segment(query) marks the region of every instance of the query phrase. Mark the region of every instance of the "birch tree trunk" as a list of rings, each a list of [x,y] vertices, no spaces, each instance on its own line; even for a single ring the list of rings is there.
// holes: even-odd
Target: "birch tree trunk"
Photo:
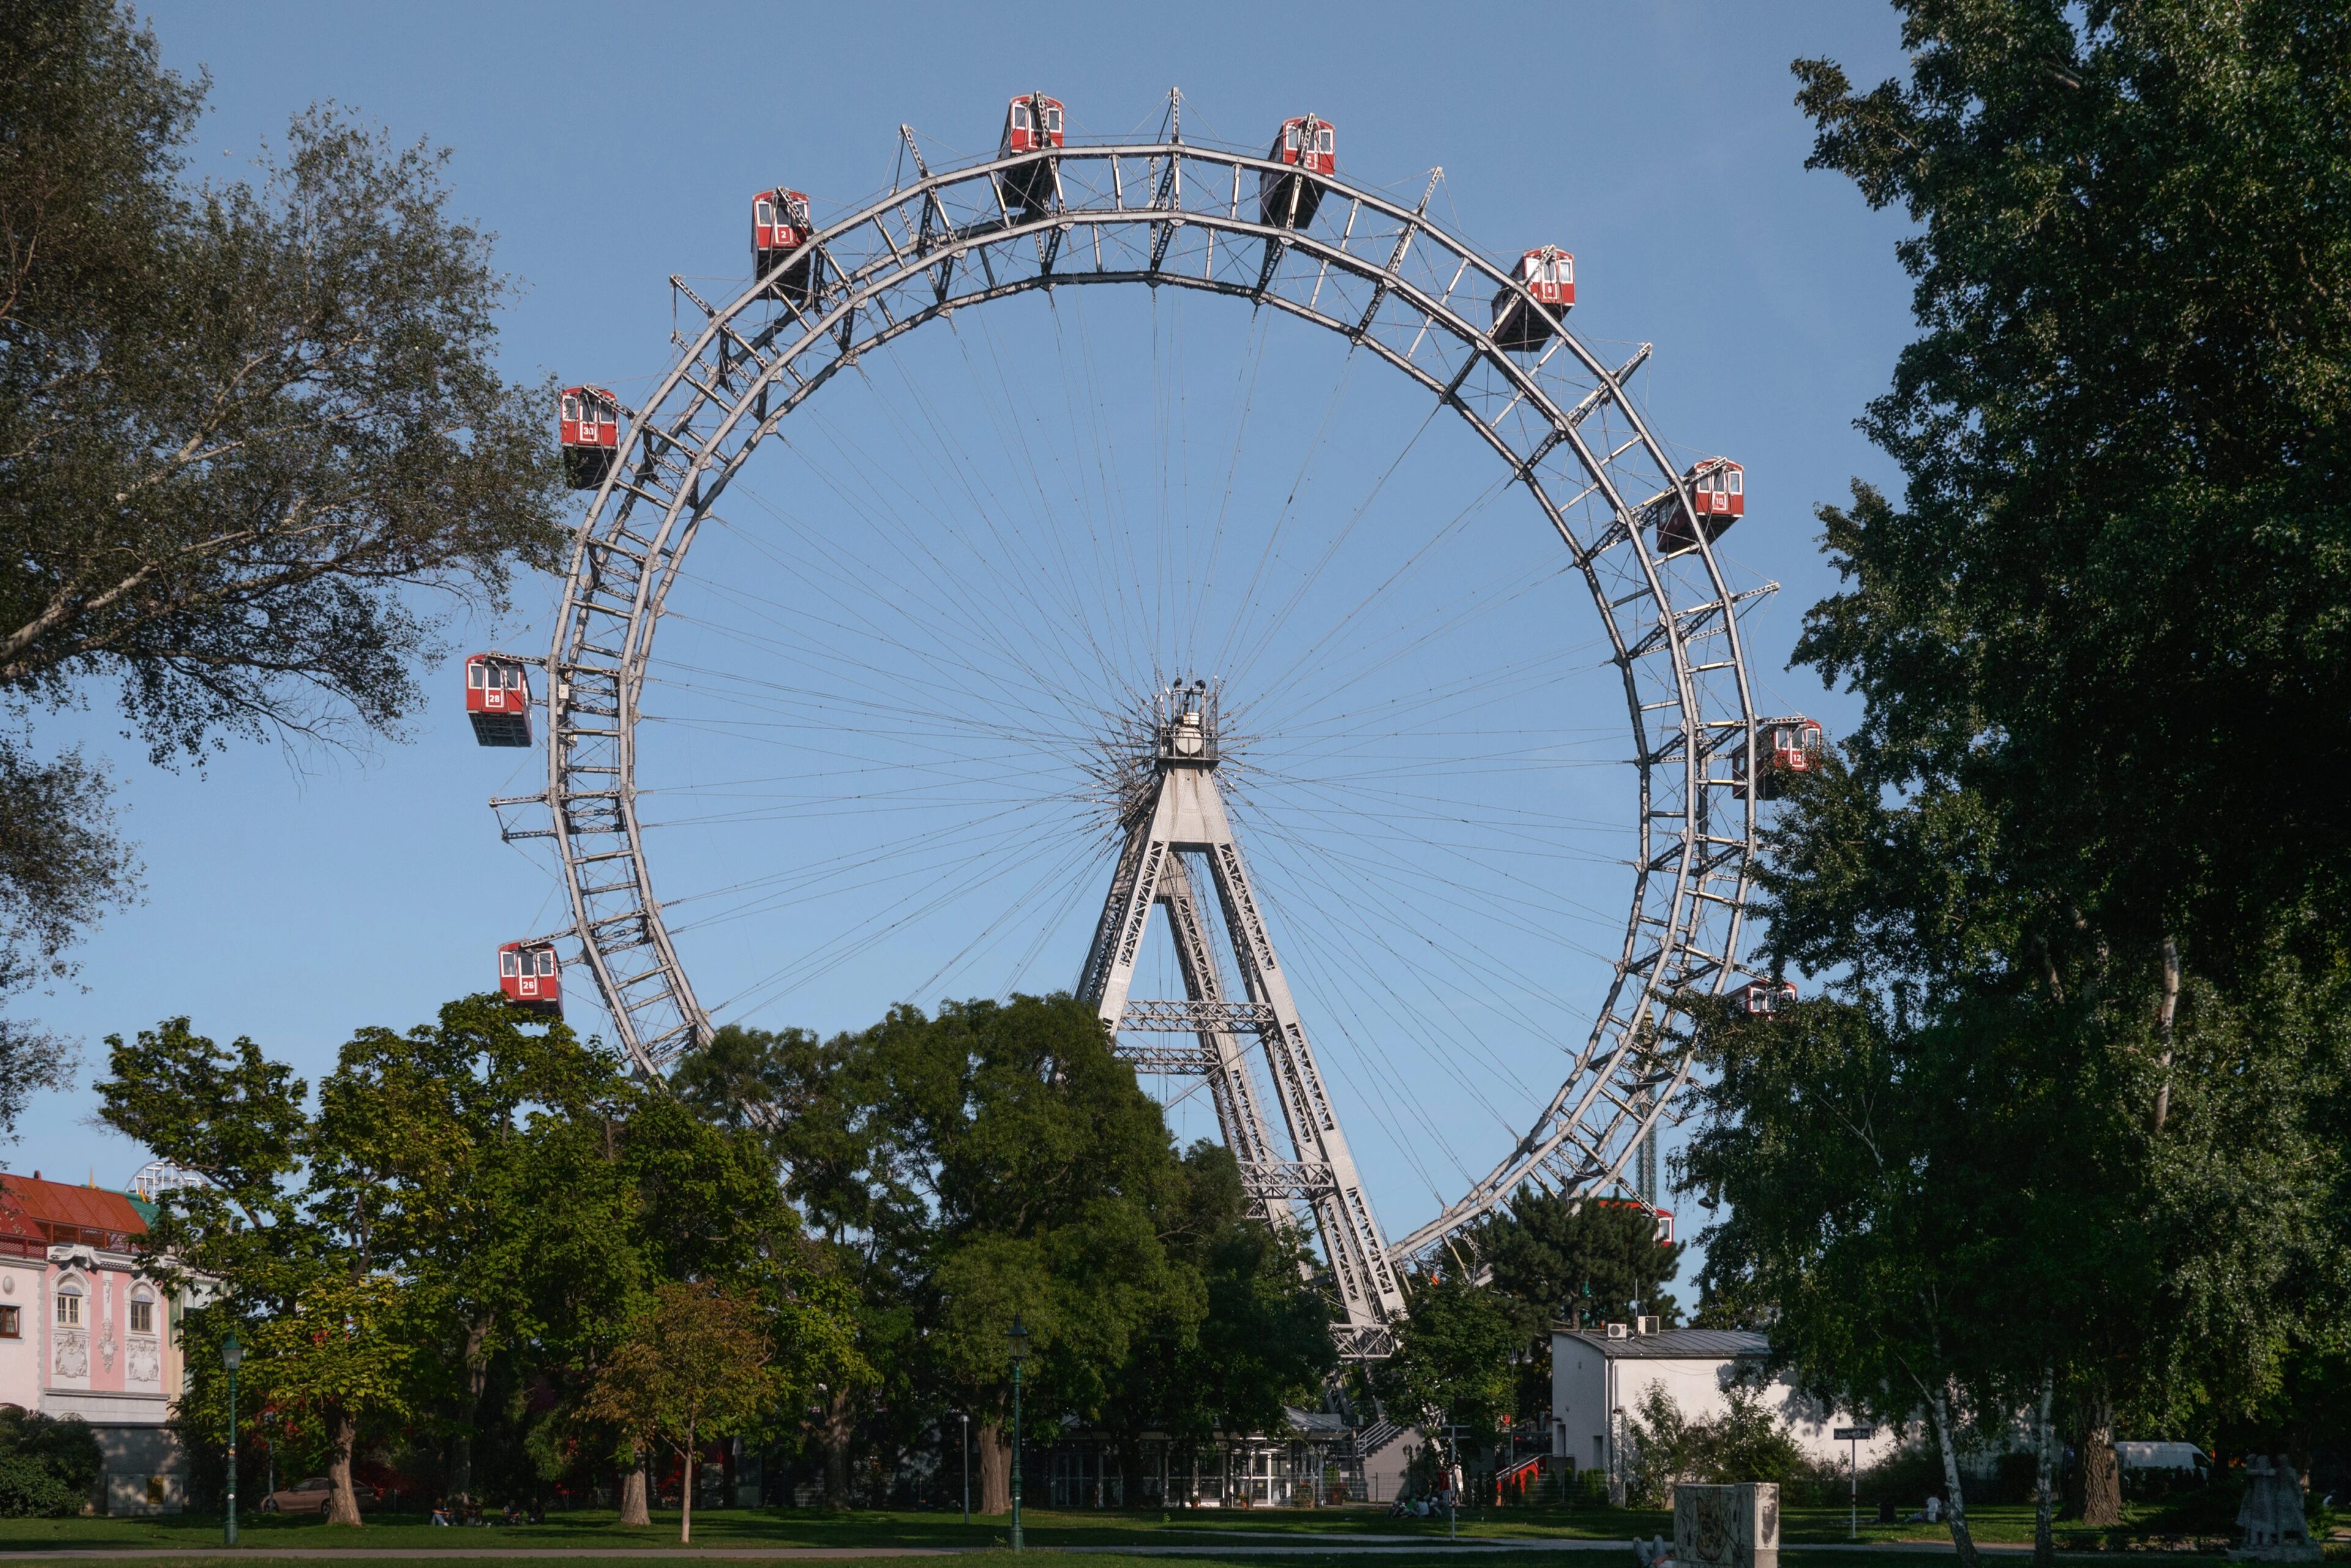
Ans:
[[[683,1450],[684,1469],[681,1498],[682,1511],[680,1541],[682,1545],[689,1543],[693,1499],[695,1450],[692,1433],[690,1428]]]
[[[979,1511],[986,1514],[1008,1514],[1010,1511],[1010,1444],[1000,1422],[980,1426],[976,1438],[979,1462],[980,1495]]]
[[[1968,1521],[1961,1476],[1958,1466],[1947,1395],[1942,1389],[1929,1392],[1928,1406],[1940,1448],[1949,1501],[1948,1523],[1961,1568],[1978,1568],[1979,1557]]]
[[[2053,1372],[2044,1364],[2036,1425],[2037,1464],[2033,1557],[2034,1568],[2053,1568],[2053,1522],[2056,1478],[2056,1441],[2052,1417],[2054,1390]]]
[[[2176,941],[2167,935],[2162,945],[2163,988],[2158,1014],[2159,1062],[2161,1076],[2158,1083],[2153,1120],[2153,1131],[2162,1133],[2168,1115],[2172,1065],[2174,1061],[2173,1041],[2177,1009],[2181,983],[2180,963]]]

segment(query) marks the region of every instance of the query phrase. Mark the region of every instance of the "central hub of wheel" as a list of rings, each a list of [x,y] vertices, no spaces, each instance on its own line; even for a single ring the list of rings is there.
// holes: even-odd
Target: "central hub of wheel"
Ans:
[[[1215,767],[1218,759],[1217,693],[1203,679],[1187,685],[1177,682],[1154,695],[1152,723],[1156,759],[1161,766]]]

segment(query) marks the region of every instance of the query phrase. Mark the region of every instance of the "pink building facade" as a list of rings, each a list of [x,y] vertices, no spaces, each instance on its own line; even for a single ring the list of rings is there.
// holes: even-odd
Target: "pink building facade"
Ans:
[[[80,1416],[96,1430],[107,1459],[95,1506],[111,1515],[177,1511],[185,1505],[188,1468],[184,1452],[169,1425],[171,1402],[182,1392],[183,1366],[175,1332],[179,1307],[156,1282],[139,1277],[133,1248],[148,1228],[142,1204],[130,1195],[0,1173],[0,1404],[56,1416]]]

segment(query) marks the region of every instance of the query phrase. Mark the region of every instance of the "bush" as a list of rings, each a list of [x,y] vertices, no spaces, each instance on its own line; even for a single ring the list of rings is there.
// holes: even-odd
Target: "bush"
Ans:
[[[1660,1384],[1652,1383],[1638,1402],[1638,1418],[1626,1423],[1633,1451],[1626,1501],[1637,1507],[1670,1507],[1673,1487],[1678,1483],[1772,1482],[1782,1486],[1784,1503],[1800,1506],[1817,1504],[1834,1478],[1834,1467],[1812,1461],[1801,1449],[1785,1424],[1764,1405],[1762,1390],[1739,1386],[1727,1392],[1728,1410],[1712,1420],[1689,1421]]]
[[[97,1437],[85,1421],[76,1416],[61,1419],[12,1409],[0,1412],[0,1517],[47,1517],[78,1513],[103,1472],[103,1455]]]
[[[62,1517],[78,1514],[86,1498],[50,1475],[37,1461],[21,1455],[0,1456],[0,1518]]]

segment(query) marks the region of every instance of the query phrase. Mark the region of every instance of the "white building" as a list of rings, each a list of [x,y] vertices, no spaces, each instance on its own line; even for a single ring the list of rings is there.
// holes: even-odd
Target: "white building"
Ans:
[[[1727,1413],[1730,1387],[1759,1381],[1770,1348],[1765,1334],[1743,1331],[1670,1330],[1640,1333],[1622,1324],[1579,1332],[1558,1323],[1552,1334],[1552,1454],[1573,1467],[1622,1475],[1625,1421],[1638,1419],[1638,1407],[1651,1384],[1661,1385],[1687,1420],[1709,1420]],[[1782,1416],[1798,1446],[1807,1456],[1869,1466],[1894,1451],[1899,1437],[1889,1427],[1856,1446],[1833,1437],[1834,1428],[1855,1425],[1849,1417],[1806,1398],[1782,1378],[1769,1385],[1766,1404]]]

